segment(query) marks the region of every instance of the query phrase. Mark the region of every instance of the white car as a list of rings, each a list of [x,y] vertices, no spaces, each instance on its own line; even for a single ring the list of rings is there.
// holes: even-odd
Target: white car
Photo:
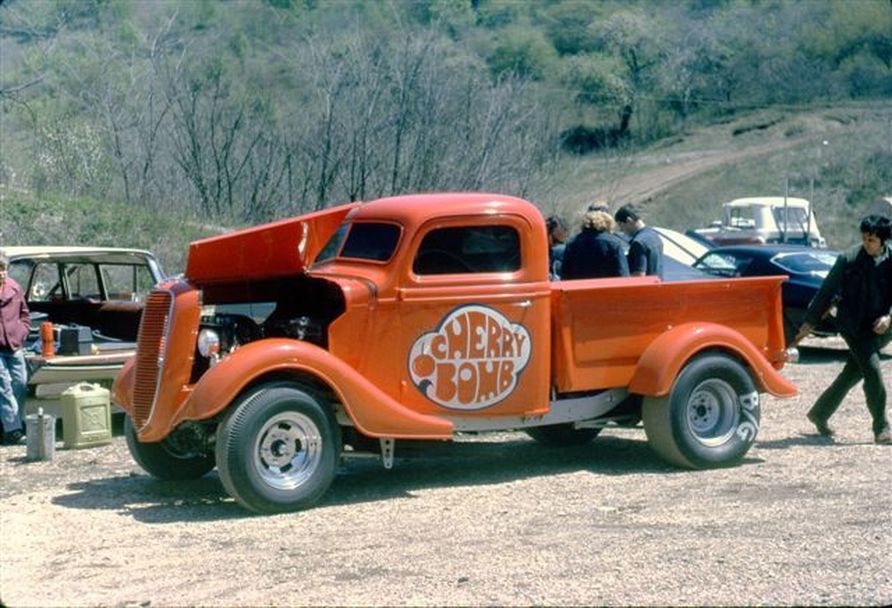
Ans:
[[[150,252],[137,249],[97,247],[35,247],[14,246],[2,248],[10,261],[8,275],[22,286],[32,318],[32,326],[26,346],[26,357],[29,369],[29,386],[33,395],[40,397],[54,397],[75,383],[86,381],[109,385],[126,360],[133,356],[145,298],[148,293],[164,276],[159,264]],[[40,325],[47,322],[53,324],[54,356],[43,356]]]

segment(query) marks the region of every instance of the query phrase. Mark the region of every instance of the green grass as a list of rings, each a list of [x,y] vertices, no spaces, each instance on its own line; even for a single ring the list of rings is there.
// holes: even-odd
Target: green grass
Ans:
[[[146,248],[155,254],[167,274],[176,274],[184,270],[188,242],[211,235],[212,231],[198,227],[185,218],[154,214],[148,210],[122,204],[83,198],[70,199],[51,196],[38,196],[32,193],[0,187],[0,245],[78,245]]]

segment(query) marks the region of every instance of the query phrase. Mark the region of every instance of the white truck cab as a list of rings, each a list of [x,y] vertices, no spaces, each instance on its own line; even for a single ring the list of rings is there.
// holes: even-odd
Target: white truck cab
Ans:
[[[819,229],[811,203],[806,199],[790,197],[770,197],[766,196],[735,199],[722,205],[722,220],[714,222],[709,228],[696,231],[700,234],[721,245],[752,243],[785,243],[806,245],[816,247],[826,247],[826,242]]]

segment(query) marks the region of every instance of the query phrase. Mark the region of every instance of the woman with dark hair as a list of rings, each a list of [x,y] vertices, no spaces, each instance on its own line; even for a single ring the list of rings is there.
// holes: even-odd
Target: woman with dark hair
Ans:
[[[830,306],[834,296],[839,296],[836,320],[839,331],[849,347],[849,354],[843,369],[830,386],[823,392],[806,416],[821,435],[830,436],[834,433],[827,423],[850,390],[863,378],[867,407],[872,417],[875,444],[892,444],[892,435],[886,415],[886,391],[880,368],[880,351],[892,338],[892,248],[889,241],[892,231],[889,219],[878,215],[869,215],[860,222],[862,243],[847,250],[840,255],[809,306],[804,322],[795,339],[795,343],[809,335],[818,321]]]

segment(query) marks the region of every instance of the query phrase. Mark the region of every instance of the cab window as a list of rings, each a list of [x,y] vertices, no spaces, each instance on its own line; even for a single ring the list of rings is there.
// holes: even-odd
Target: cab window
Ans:
[[[514,272],[521,268],[520,241],[519,235],[513,227],[500,225],[479,226],[447,227],[433,230],[425,236],[420,245],[413,263],[413,273],[420,275],[429,275],[475,273]]]

